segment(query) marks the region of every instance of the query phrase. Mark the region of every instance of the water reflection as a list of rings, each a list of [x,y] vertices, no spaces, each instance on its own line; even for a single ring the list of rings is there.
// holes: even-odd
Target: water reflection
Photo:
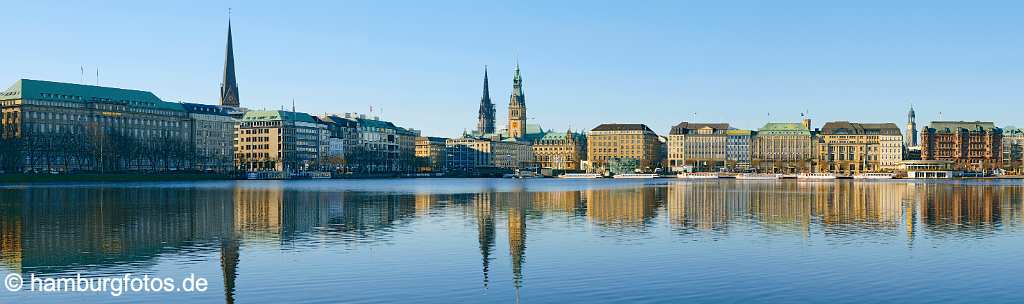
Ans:
[[[591,226],[596,232],[625,238],[643,236],[653,227],[664,223],[680,237],[699,236],[723,237],[735,232],[756,235],[791,235],[802,238],[820,236],[841,242],[875,237],[904,238],[910,247],[921,234],[933,238],[983,238],[1020,225],[1024,210],[1021,205],[1022,186],[1014,184],[921,184],[897,182],[858,183],[748,182],[721,181],[642,184],[604,188],[585,183],[568,190],[532,192],[527,188],[481,189],[475,193],[408,193],[289,188],[286,183],[257,183],[233,182],[204,187],[36,187],[0,189],[0,264],[11,271],[42,273],[90,272],[97,275],[121,265],[146,270],[164,256],[219,256],[225,302],[232,303],[239,291],[235,281],[244,276],[242,255],[251,244],[297,250],[325,246],[357,250],[360,244],[390,241],[400,228],[430,216],[462,216],[474,219],[482,273],[482,288],[492,288],[492,262],[496,259],[501,217],[505,218],[512,284],[517,301],[526,280],[527,226],[548,227],[540,223],[544,218],[582,219],[577,223]]]

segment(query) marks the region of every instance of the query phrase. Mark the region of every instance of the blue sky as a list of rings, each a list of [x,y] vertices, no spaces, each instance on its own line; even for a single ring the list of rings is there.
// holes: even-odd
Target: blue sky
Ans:
[[[232,6],[236,61],[242,105],[254,108],[276,109],[296,101],[297,110],[313,113],[383,110],[382,117],[433,136],[454,136],[475,126],[484,65],[490,66],[491,92],[498,109],[499,126],[504,124],[515,56],[519,58],[524,77],[529,118],[548,129],[591,128],[602,122],[644,122],[663,135],[678,121],[727,122],[742,128],[756,128],[768,121],[795,121],[807,110],[817,126],[831,120],[904,123],[907,105],[915,104],[919,123],[941,119],[990,120],[1000,125],[1023,125],[1020,108],[1024,78],[1024,3],[1011,1],[964,2],[960,1],[695,1],[330,1],[319,2],[197,1],[104,1],[100,2],[14,1],[4,4],[1,81],[11,83],[20,78],[80,82],[80,66],[86,68],[86,82],[95,83],[95,68],[99,68],[101,85],[148,90],[165,99],[217,104],[223,61],[227,8]]]

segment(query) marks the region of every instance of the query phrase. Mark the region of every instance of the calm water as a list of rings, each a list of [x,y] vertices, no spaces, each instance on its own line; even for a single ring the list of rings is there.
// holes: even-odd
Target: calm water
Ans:
[[[841,303],[886,302],[1024,302],[1024,207],[1024,183],[1016,181],[874,182],[806,182],[635,180],[592,180],[409,179],[342,181],[232,181],[160,183],[0,185],[0,234],[3,238],[0,274],[14,272],[54,277],[78,273],[92,277],[119,276],[126,273],[183,279],[192,273],[209,281],[209,291],[198,293],[126,293],[117,298],[105,293],[0,292],[2,303],[215,302],[264,303],[295,302],[539,303],[666,302],[818,302]]]

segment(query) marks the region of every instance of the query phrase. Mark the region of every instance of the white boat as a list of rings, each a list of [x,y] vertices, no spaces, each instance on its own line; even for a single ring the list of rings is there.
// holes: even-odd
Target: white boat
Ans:
[[[736,180],[775,180],[783,178],[781,174],[770,174],[748,173],[744,173],[736,176]]]
[[[956,174],[954,171],[942,170],[923,170],[919,171],[908,171],[907,174],[908,178],[913,179],[949,179],[953,178]]]
[[[246,179],[253,180],[277,180],[286,179],[287,174],[286,176],[285,172],[277,171],[259,171],[255,172],[248,172],[246,175]]]
[[[595,173],[564,173],[566,174],[559,175],[558,178],[583,179],[587,179],[602,178],[602,175]]]
[[[715,179],[719,178],[719,174],[714,172],[696,172],[692,173],[680,173],[675,177],[682,179]]]
[[[837,179],[837,175],[832,173],[802,173],[797,175],[797,179],[808,180],[832,180]]]
[[[630,173],[628,174],[622,174],[614,175],[613,178],[635,179],[651,179],[659,177],[659,175],[657,174],[644,174],[634,173]]]
[[[895,174],[893,173],[863,173],[859,174],[856,174],[852,177],[855,179],[891,179],[895,178]]]

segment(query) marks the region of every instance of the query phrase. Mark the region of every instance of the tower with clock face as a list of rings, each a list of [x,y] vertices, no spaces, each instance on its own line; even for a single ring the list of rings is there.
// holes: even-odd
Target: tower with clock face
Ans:
[[[518,63],[517,62],[514,74],[513,87],[509,103],[508,130],[509,136],[516,139],[523,139],[526,131],[526,118],[525,95],[522,86],[522,79]]]

